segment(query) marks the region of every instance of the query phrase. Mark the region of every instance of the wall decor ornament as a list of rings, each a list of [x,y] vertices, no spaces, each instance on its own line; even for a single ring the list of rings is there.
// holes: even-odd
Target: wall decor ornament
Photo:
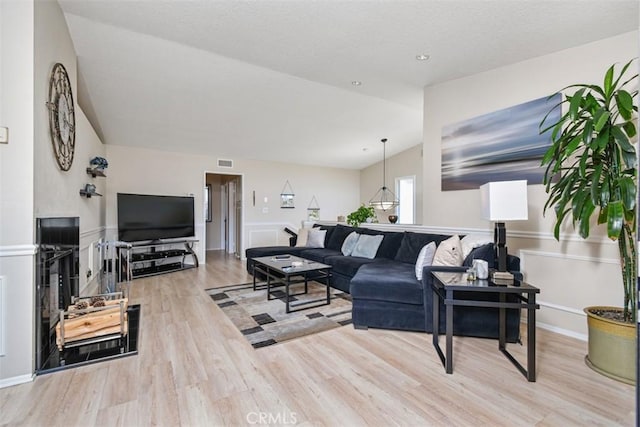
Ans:
[[[540,135],[538,125],[553,106],[562,102],[561,94],[550,97],[545,97],[455,123],[442,127],[442,154],[441,185],[442,191],[476,189],[487,182],[500,181],[527,180],[530,185],[543,183],[544,169],[540,167],[540,163],[551,142],[550,134]],[[556,109],[548,119],[550,123],[560,120],[560,109]]]
[[[310,203],[307,209],[308,216],[308,220],[312,221],[315,220],[319,220],[320,218],[320,208],[316,198],[315,195],[312,198]]]
[[[62,63],[56,63],[52,70],[49,81],[49,95],[46,104],[49,111],[49,116],[50,134],[55,158],[61,170],[68,171],[73,163],[75,148],[75,114],[73,97],[71,84],[66,70]]]
[[[295,194],[294,194],[291,186],[288,180],[287,180],[280,195],[281,197],[281,208],[285,209],[290,208],[295,208],[294,202],[294,198]]]

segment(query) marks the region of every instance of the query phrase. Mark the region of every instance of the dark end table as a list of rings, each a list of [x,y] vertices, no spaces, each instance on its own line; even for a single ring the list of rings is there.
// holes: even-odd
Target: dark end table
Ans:
[[[453,306],[493,307],[499,309],[499,349],[518,369],[530,382],[536,382],[535,351],[535,311],[540,308],[536,301],[536,294],[541,291],[535,287],[521,281],[514,280],[513,284],[496,284],[489,280],[467,280],[466,273],[432,272],[433,278],[432,284],[433,302],[433,344],[445,368],[447,374],[453,374],[452,358],[453,348]],[[508,352],[506,346],[506,309],[527,309],[527,370]],[[439,306],[440,299],[444,302],[446,313],[446,357],[439,345],[439,329],[440,325]],[[466,293],[473,292],[498,294],[498,301],[490,301],[467,299],[463,300],[456,297],[456,293],[462,291]],[[507,302],[507,295],[515,295],[519,302]]]

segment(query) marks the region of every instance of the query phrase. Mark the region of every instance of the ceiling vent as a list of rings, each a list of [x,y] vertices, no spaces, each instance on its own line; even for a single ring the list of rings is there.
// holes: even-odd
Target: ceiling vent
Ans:
[[[219,168],[233,168],[233,160],[218,159],[217,163]]]

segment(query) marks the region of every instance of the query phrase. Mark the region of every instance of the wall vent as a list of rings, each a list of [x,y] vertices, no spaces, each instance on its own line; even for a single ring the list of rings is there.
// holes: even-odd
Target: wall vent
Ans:
[[[233,168],[233,160],[220,159],[219,158],[217,162],[218,166],[218,167],[225,168]]]

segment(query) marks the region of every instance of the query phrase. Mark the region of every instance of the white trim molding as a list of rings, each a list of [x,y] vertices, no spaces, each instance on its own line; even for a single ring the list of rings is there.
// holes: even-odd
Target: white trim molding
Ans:
[[[35,379],[35,374],[28,374],[4,379],[0,379],[0,389],[26,383],[31,382]]]
[[[28,256],[34,256],[37,252],[37,245],[31,244],[25,244],[23,245],[16,245],[0,246],[0,257]]]
[[[536,322],[536,327],[542,329],[580,340],[580,341],[588,342],[588,335],[579,333],[552,325],[546,323]]]
[[[579,261],[588,262],[595,262],[599,263],[619,265],[620,263],[619,259],[597,257],[578,255],[558,253],[556,252],[541,251],[533,250],[523,249],[519,251],[521,260],[523,263],[521,266],[521,270],[524,270],[523,266],[525,261],[523,255],[530,255],[535,256],[557,258],[562,259]]]

